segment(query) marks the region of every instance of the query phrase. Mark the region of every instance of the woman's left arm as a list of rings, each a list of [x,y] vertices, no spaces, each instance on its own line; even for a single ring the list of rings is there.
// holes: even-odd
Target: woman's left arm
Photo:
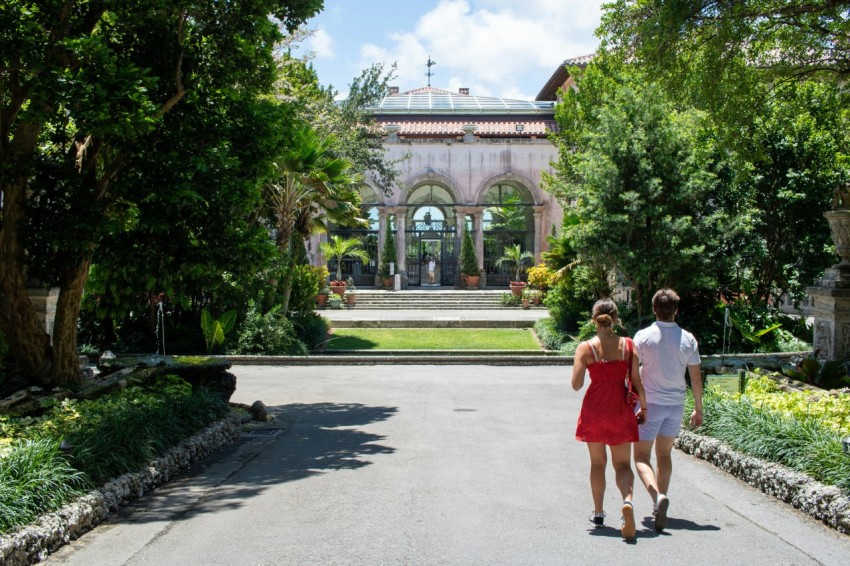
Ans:
[[[645,393],[640,376],[639,360],[637,354],[633,350],[632,355],[631,366],[629,374],[633,387],[639,398],[639,410],[637,414],[639,422],[643,422],[646,418],[647,404]]]

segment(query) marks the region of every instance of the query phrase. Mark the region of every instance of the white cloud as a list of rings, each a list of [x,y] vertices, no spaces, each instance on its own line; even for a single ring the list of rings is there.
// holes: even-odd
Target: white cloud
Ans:
[[[431,85],[454,89],[459,86],[469,86],[474,94],[532,99],[558,65],[566,58],[589,54],[596,50],[598,42],[592,33],[599,23],[602,0],[524,0],[519,6],[516,0],[441,0],[431,11],[421,16],[412,32],[391,35],[388,46],[366,45],[361,48],[361,64],[364,68],[373,62],[398,63],[397,84],[404,89],[426,85],[425,63],[429,54],[437,63]],[[537,77],[546,76],[540,84],[527,84],[529,75]]]
[[[313,52],[317,58],[335,58],[335,53],[333,48],[334,38],[325,30],[320,28],[313,31],[307,42],[309,50]]]

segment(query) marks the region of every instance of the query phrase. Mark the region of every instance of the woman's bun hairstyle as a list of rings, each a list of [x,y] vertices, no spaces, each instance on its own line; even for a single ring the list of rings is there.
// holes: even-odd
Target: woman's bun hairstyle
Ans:
[[[608,328],[612,326],[618,318],[618,311],[616,303],[609,298],[604,298],[596,302],[593,307],[592,316],[592,320],[598,325],[602,327]]]

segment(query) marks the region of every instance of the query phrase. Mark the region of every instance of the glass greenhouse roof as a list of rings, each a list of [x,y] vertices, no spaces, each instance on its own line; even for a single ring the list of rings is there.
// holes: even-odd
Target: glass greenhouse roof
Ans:
[[[554,101],[527,101],[499,98],[467,95],[434,88],[424,88],[403,93],[389,95],[383,98],[379,105],[370,109],[377,114],[536,114],[552,115],[554,111]]]

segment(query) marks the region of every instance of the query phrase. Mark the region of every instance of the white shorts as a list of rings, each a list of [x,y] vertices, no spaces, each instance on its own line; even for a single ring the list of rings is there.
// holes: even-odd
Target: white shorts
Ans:
[[[647,418],[645,422],[638,427],[641,441],[650,440],[655,440],[657,436],[676,438],[681,430],[684,411],[684,403],[677,405],[660,405],[649,403],[647,405]]]

